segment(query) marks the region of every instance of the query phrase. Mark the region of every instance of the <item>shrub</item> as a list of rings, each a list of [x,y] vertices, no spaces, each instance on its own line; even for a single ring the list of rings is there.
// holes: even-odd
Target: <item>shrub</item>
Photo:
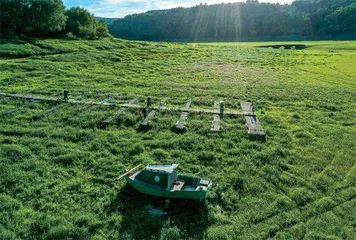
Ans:
[[[103,224],[98,220],[96,218],[93,214],[88,213],[78,216],[74,221],[75,225],[79,227],[79,228],[83,228],[87,229],[91,232],[93,232]]]
[[[164,161],[168,159],[169,158],[169,154],[165,151],[161,149],[156,149],[158,150],[154,150],[152,155],[154,156],[152,157],[158,161]]]
[[[234,235],[232,230],[231,227],[227,226],[220,226],[216,227],[213,227],[208,229],[207,238],[209,240],[228,240],[237,239],[232,235]]]
[[[1,212],[0,213],[4,213],[5,211],[9,213],[10,212],[14,212],[20,209],[21,207],[21,202],[9,196],[4,194],[0,194],[0,208]]]
[[[208,163],[212,163],[216,161],[217,159],[217,157],[213,152],[203,151],[198,154],[198,159],[203,162]]]
[[[76,39],[76,36],[71,32],[69,32],[65,34],[65,38],[73,40],[74,39]]]
[[[319,199],[314,203],[315,205],[315,207],[319,213],[328,211],[335,207],[338,204],[330,197],[324,197]]]
[[[334,240],[340,240],[340,238],[336,236],[325,236],[325,234],[316,232],[317,231],[310,231],[312,232],[308,232],[304,237],[304,239],[311,240],[319,239]]]
[[[5,240],[11,240],[16,239],[16,234],[13,232],[7,229],[3,226],[0,223],[0,239]]]
[[[120,239],[125,240],[135,240],[135,238],[130,234],[126,232],[124,232],[121,237]]]
[[[138,155],[144,152],[144,146],[142,144],[138,143],[135,144],[131,146],[130,145],[129,152],[128,150],[130,156],[133,156]]]
[[[53,161],[57,163],[60,163],[64,165],[70,165],[74,163],[77,159],[77,155],[73,153],[68,153],[63,155],[62,155],[55,157],[54,157]]]
[[[81,228],[75,228],[72,226],[68,224],[69,225],[60,225],[51,227],[48,233],[47,235],[46,233],[46,239],[50,240],[54,240],[63,239],[61,240],[68,239],[88,239],[90,235],[87,229]]]
[[[97,38],[96,31],[96,29],[91,26],[79,26],[79,37],[80,37],[84,39],[88,39],[92,40]]]
[[[1,155],[5,158],[7,158],[13,161],[18,161],[22,159],[28,158],[31,154],[31,152],[28,148],[21,145],[11,144],[5,144],[0,147],[0,155]]]
[[[160,240],[176,240],[183,239],[183,233],[178,227],[174,226],[170,226],[171,224],[169,220],[163,225],[163,227],[160,232]]]
[[[295,188],[291,191],[290,196],[295,203],[299,206],[303,206],[307,205],[310,201],[314,200],[315,197],[313,193],[309,190],[303,187],[299,187]]]
[[[292,118],[296,119],[300,119],[301,118],[299,114],[297,113],[293,113],[292,116]]]

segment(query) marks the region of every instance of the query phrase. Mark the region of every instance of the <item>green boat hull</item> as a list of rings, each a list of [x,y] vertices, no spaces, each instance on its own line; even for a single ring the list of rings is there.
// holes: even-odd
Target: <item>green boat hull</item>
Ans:
[[[132,179],[129,176],[127,179],[129,184],[138,191],[144,194],[160,197],[169,198],[176,198],[197,199],[205,199],[207,195],[207,191],[205,190],[189,190],[191,191],[183,190],[167,190],[151,187],[146,184],[141,183]]]

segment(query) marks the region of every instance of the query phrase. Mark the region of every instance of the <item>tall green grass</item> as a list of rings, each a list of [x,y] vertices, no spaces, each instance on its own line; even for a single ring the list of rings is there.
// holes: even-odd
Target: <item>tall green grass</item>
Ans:
[[[116,107],[89,108],[81,105],[67,105],[37,121],[31,120],[33,116],[52,107],[50,103],[34,102],[10,115],[0,117],[0,239],[267,239],[355,239],[355,154],[356,94],[354,61],[356,48],[355,42],[306,42],[309,48],[302,50],[266,49],[254,48],[264,43],[204,44],[179,44],[136,42],[108,39],[98,41],[32,40],[24,42],[1,41],[0,50],[0,91],[53,96],[68,88],[71,98],[82,96],[82,100],[101,101],[109,96],[112,102],[124,103],[135,97],[143,106],[147,96],[151,96],[155,105],[165,98],[167,106],[183,107],[189,97],[193,99],[192,107],[212,109],[215,100],[225,100],[227,110],[237,110],[241,100],[254,102],[259,119],[267,133],[266,141],[251,140],[247,135],[243,118],[225,116],[221,134],[209,134],[212,115],[190,114],[186,132],[178,135],[171,129],[179,117],[179,113],[160,111],[147,131],[137,131],[138,125],[142,118],[140,110],[128,110],[106,129],[100,129],[100,122],[117,111]],[[140,163],[178,163],[182,173],[209,178],[215,183],[205,203],[174,199],[166,210],[164,199],[150,197],[137,193],[123,181],[117,183],[116,178],[127,169]],[[19,100],[0,98],[0,114],[24,104]],[[167,214],[160,216],[151,214],[150,208],[161,210]]]

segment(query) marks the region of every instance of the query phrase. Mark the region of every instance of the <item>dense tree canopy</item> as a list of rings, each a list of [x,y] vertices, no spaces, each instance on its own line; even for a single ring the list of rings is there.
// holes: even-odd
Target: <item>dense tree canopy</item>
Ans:
[[[26,34],[34,36],[51,36],[63,30],[66,23],[65,8],[61,0],[1,0],[1,30],[9,33]]]
[[[70,32],[72,36],[77,36],[83,38],[87,38],[91,39],[101,37],[105,37],[109,35],[105,22],[97,21],[94,16],[84,9],[78,8],[74,8],[66,10],[62,1],[63,0],[1,0],[0,14],[1,28],[1,36],[10,37],[21,34],[37,37],[58,37]]]
[[[245,2],[210,5],[203,4],[190,8],[177,8],[168,10],[150,11],[146,13],[130,15],[115,21],[109,26],[109,30],[114,36],[128,39],[147,40],[201,41],[224,41],[274,39],[281,36],[288,36],[295,39],[305,36],[310,37],[317,37],[331,35],[347,35],[351,37],[355,35],[356,3],[354,0],[296,0],[291,4],[285,5],[266,3],[260,3],[255,0],[249,0]]]
[[[26,25],[27,29],[26,33],[29,33],[38,36],[46,35],[51,33],[55,33],[59,32],[63,30],[65,26],[66,20],[67,19],[64,13],[65,8],[61,0],[31,0],[28,9],[28,16],[29,21]]]
[[[76,36],[83,38],[93,39],[97,37],[105,37],[109,35],[106,23],[103,21],[99,21],[91,14],[87,10],[78,7],[74,7],[66,11],[66,14],[68,18],[67,22],[66,31],[70,32]]]

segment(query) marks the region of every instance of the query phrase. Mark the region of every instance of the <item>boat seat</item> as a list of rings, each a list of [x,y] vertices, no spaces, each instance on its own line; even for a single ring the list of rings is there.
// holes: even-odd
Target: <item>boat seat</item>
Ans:
[[[181,181],[176,181],[173,183],[173,187],[172,190],[174,191],[181,190],[185,184],[185,181],[183,180],[179,180]]]

